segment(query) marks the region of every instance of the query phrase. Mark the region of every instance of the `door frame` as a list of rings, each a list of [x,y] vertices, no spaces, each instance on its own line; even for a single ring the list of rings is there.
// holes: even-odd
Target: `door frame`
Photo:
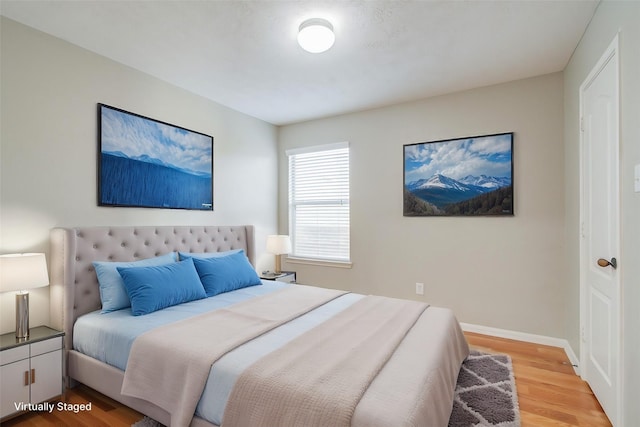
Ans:
[[[617,231],[618,241],[615,249],[618,260],[622,259],[621,248],[621,202],[620,193],[621,189],[620,166],[620,81],[619,34],[616,34],[613,40],[580,86],[579,91],[579,119],[580,191],[579,250],[580,298],[580,374],[583,379],[588,380],[587,363],[587,350],[588,302],[587,297],[588,293],[586,271],[589,262],[593,262],[588,256],[584,231],[585,213],[587,208],[584,195],[585,189],[586,159],[585,140],[583,123],[584,111],[584,91],[595,79],[610,61],[614,61],[617,73],[616,88],[618,106],[616,120],[617,124],[616,153],[615,165],[618,172],[616,177],[618,190],[614,196],[618,211]],[[618,317],[612,320],[618,327],[619,335],[619,345],[616,362],[619,367],[616,380],[617,384],[615,392],[618,397],[614,410],[616,423],[613,427],[624,426],[623,417],[624,364],[623,351],[624,346],[623,337],[623,314],[622,297],[623,293],[621,276],[624,263],[620,263],[617,268],[616,285],[618,289],[619,307]]]

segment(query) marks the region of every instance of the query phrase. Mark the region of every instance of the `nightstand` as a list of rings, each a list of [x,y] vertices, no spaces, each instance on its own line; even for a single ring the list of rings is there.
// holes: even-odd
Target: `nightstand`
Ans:
[[[14,331],[0,336],[0,392],[2,396],[0,408],[0,418],[4,418],[15,413],[19,413],[28,408],[29,404],[35,405],[52,399],[61,396],[63,391],[62,361],[64,332],[58,331],[45,326],[30,328],[30,334],[28,338],[16,339]]]
[[[274,280],[282,282],[291,283],[296,283],[296,271],[282,271],[281,273],[267,272],[263,272],[260,276],[261,279],[268,280]]]

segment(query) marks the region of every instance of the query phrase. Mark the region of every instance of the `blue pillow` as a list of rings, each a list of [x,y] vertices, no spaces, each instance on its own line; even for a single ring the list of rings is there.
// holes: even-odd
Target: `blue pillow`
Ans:
[[[206,293],[208,297],[238,289],[251,286],[261,285],[261,281],[256,272],[245,255],[243,250],[239,250],[241,251],[223,256],[203,259],[193,258],[195,266]]]
[[[131,301],[132,312],[134,316],[147,314],[168,307],[186,302],[205,298],[206,294],[192,260],[187,260],[162,266],[140,267],[117,267],[119,272],[123,279],[126,291]]]
[[[236,249],[232,250],[219,252],[192,253],[178,252],[180,261],[188,258],[194,258],[203,259],[219,257],[225,256],[243,251],[243,249]]]
[[[171,252],[161,256],[133,262],[93,262],[99,283],[99,287],[102,306],[101,313],[106,313],[125,308],[131,305],[130,301],[125,289],[123,281],[116,267],[137,267],[163,265],[177,262],[177,252]]]

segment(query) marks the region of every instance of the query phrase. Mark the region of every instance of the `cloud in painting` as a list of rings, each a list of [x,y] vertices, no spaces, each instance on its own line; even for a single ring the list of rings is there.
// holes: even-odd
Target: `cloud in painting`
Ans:
[[[127,157],[136,158],[145,155],[180,168],[210,175],[212,170],[212,148],[211,137],[194,132],[161,123],[106,107],[101,108],[101,133],[101,150],[107,152],[123,152]]]
[[[482,175],[511,178],[511,134],[502,134],[489,136],[411,145],[405,146],[405,184],[423,179],[427,179],[436,174],[440,174],[455,179],[460,179],[469,175],[478,176]]]

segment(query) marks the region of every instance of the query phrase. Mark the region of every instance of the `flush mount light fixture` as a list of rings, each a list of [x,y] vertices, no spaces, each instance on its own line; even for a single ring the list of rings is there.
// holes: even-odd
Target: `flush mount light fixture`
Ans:
[[[335,37],[332,24],[327,20],[320,18],[312,18],[300,23],[298,36],[297,40],[301,47],[305,50],[312,53],[320,53],[325,51],[332,47],[335,41]]]

